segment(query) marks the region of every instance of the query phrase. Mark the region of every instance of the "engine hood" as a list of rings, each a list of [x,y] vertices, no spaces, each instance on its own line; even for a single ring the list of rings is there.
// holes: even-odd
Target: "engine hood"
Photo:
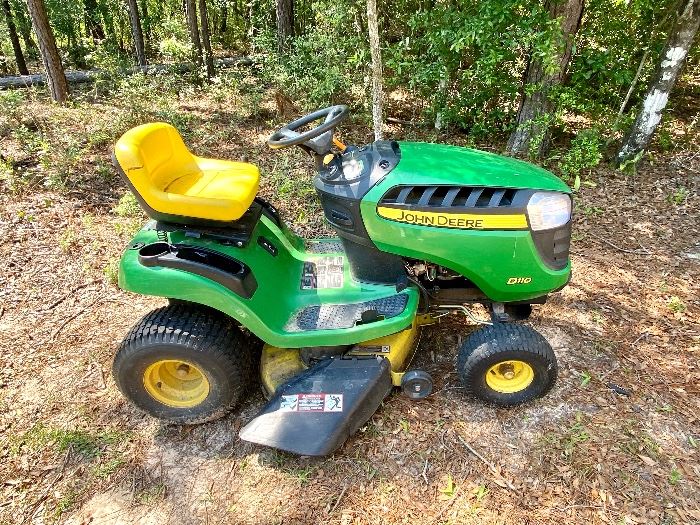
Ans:
[[[439,144],[416,142],[399,142],[401,155],[399,164],[389,175],[393,184],[434,185],[456,185],[534,189],[555,191],[570,193],[568,186],[552,173],[532,164],[508,157],[473,149]]]

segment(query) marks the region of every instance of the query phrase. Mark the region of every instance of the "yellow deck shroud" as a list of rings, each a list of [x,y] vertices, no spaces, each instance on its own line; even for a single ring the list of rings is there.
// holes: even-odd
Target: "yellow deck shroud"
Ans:
[[[429,324],[436,322],[429,314],[416,316],[411,326],[401,332],[359,343],[350,350],[347,355],[352,356],[382,356],[390,361],[392,384],[400,387],[402,377],[410,365],[418,345],[420,327]],[[271,396],[280,385],[303,371],[307,368],[301,358],[299,349],[286,349],[265,345],[262,351],[260,371],[262,383],[266,394]]]

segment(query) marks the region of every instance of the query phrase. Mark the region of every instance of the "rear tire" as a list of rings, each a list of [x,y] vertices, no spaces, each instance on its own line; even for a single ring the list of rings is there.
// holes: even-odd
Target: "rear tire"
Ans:
[[[253,341],[240,332],[231,319],[213,310],[190,304],[172,304],[150,312],[131,330],[122,343],[113,361],[113,376],[120,391],[134,404],[154,417],[171,423],[192,424],[210,421],[221,417],[241,400],[253,377]]]
[[[557,376],[557,364],[556,357],[551,347],[544,337],[533,329],[523,325],[507,323],[498,323],[475,331],[464,343],[458,352],[457,370],[464,387],[468,393],[484,401],[501,406],[512,406],[527,402],[546,394],[555,384]]]

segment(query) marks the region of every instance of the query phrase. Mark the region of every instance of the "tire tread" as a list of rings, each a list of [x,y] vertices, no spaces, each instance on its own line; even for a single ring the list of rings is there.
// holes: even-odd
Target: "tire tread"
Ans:
[[[528,326],[514,323],[498,323],[478,330],[467,338],[458,352],[457,369],[462,383],[467,393],[484,399],[474,388],[474,384],[470,379],[471,374],[478,364],[501,352],[517,350],[536,356],[549,363],[551,368],[551,376],[546,388],[537,396],[540,397],[548,392],[554,385],[558,373],[556,357],[547,340],[539,333]]]
[[[212,413],[199,416],[193,413],[190,417],[164,418],[166,421],[191,424],[200,423],[216,419],[231,409],[240,399],[249,382],[253,367],[253,356],[250,350],[251,342],[230,319],[208,308],[200,308],[193,304],[175,303],[154,310],[145,315],[128,333],[122,342],[115,356],[113,364],[113,375],[120,390],[125,394],[126,390],[120,383],[118,369],[136,353],[148,346],[161,345],[174,345],[186,347],[194,352],[206,353],[216,358],[236,386],[230,397],[230,402]]]

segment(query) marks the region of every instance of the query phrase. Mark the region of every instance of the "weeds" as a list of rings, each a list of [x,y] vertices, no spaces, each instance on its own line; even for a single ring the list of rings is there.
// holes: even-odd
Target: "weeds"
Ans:
[[[642,431],[637,428],[637,424],[632,422],[627,422],[624,427],[624,437],[619,440],[618,448],[623,452],[632,456],[643,455],[654,459],[658,458],[660,448],[658,444],[646,431]]]
[[[444,486],[438,489],[441,494],[442,494],[441,499],[450,499],[456,494],[457,487],[455,483],[451,474],[448,474]]]
[[[300,484],[300,485],[304,485],[308,483],[312,474],[316,469],[311,466],[307,466],[302,468],[296,468],[288,469],[287,472],[293,476],[296,477]]]
[[[676,206],[680,206],[686,203],[689,196],[690,196],[690,192],[686,187],[680,186],[672,193],[667,196],[667,202]]]
[[[115,257],[111,257],[103,269],[103,273],[109,283],[115,286],[118,284],[119,268],[120,264],[120,260]]]
[[[139,204],[132,192],[126,192],[120,199],[117,205],[111,210],[119,217],[131,218],[140,217],[143,215]]]
[[[473,493],[475,498],[478,503],[481,503],[482,501],[486,496],[489,492],[490,491],[486,488],[485,484],[480,484],[479,486],[474,489]]]
[[[592,378],[592,377],[589,372],[585,371],[580,374],[580,385],[583,389],[584,388],[589,384]]]
[[[62,494],[59,498],[54,509],[54,515],[56,519],[60,518],[63,514],[71,510],[78,502],[80,498],[80,494],[77,490],[73,488],[69,488],[66,494]]]
[[[677,314],[685,312],[686,308],[685,304],[679,297],[674,295],[669,298],[667,302],[667,306],[672,312]]]
[[[578,183],[575,182],[576,187],[580,186],[580,177],[585,171],[589,171],[600,163],[602,159],[602,146],[603,142],[599,130],[594,128],[580,131],[577,136],[573,139],[570,147],[563,155],[559,164],[559,169],[564,176],[571,178],[575,177]]]
[[[74,231],[70,230],[64,231],[59,240],[59,246],[64,253],[68,253],[76,242],[77,239]]]
[[[107,460],[93,467],[92,472],[95,476],[101,479],[106,479],[113,474],[122,466],[127,462],[122,456],[118,456]]]
[[[677,485],[682,479],[682,475],[680,471],[675,467],[673,467],[669,475],[669,476],[668,480],[671,485]]]
[[[151,505],[164,498],[166,491],[166,485],[162,482],[157,482],[147,487],[135,494],[134,499],[139,503],[145,505]]]
[[[549,433],[544,436],[544,440],[547,446],[556,450],[559,450],[564,458],[569,459],[573,456],[579,445],[588,441],[590,437],[586,429],[583,424],[581,414],[577,414],[575,422],[561,433]]]

